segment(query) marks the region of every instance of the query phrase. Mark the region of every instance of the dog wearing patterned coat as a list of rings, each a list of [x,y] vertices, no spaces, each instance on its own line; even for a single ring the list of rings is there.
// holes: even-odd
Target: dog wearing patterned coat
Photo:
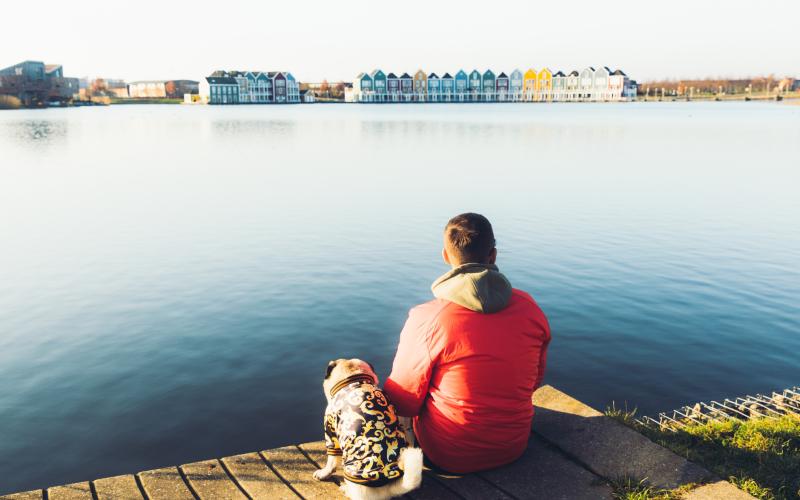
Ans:
[[[324,418],[325,438],[328,457],[325,467],[316,471],[312,476],[319,481],[329,479],[341,464],[344,480],[341,487],[346,496],[353,500],[372,500],[387,499],[403,495],[420,487],[422,479],[423,457],[421,449],[410,446],[403,425],[399,422],[395,409],[378,386],[378,378],[371,364],[359,359],[337,359],[329,363],[323,385],[328,404]]]

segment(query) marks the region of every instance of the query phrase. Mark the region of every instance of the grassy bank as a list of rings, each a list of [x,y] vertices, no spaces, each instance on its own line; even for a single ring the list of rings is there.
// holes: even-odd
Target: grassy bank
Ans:
[[[634,428],[653,441],[702,466],[721,477],[729,480],[743,490],[758,498],[768,500],[784,500],[800,498],[800,417],[789,415],[774,419],[763,418],[746,421],[727,420],[700,424],[692,423],[678,430],[656,430],[641,425],[634,421],[634,413],[612,407],[605,414]],[[629,483],[627,489],[624,483],[615,487],[619,498],[629,500],[669,500],[679,497],[679,492],[648,490],[645,483]]]

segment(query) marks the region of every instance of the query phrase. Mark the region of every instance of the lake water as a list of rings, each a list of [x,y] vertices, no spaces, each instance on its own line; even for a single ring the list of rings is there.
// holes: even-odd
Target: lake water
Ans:
[[[328,359],[355,355],[372,361],[382,379],[387,374],[408,308],[431,298],[429,286],[446,268],[440,259],[441,232],[448,217],[467,210],[483,213],[493,221],[499,248],[498,264],[514,286],[532,293],[550,319],[553,335],[546,381],[601,409],[615,400],[649,414],[691,402],[783,388],[800,383],[800,106],[753,102],[524,105],[303,105],[291,107],[124,106],[0,112],[0,493],[119,474],[322,438],[322,381]]]

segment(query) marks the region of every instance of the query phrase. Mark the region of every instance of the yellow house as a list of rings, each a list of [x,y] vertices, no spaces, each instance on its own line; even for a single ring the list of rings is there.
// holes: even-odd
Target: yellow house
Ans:
[[[537,82],[537,74],[536,70],[531,68],[524,73],[523,80],[523,100],[527,102],[533,101],[536,94]]]
[[[551,100],[552,96],[552,72],[547,68],[543,68],[538,74],[537,82],[538,98],[537,100],[542,101],[547,101]]]
[[[417,101],[425,101],[427,92],[427,75],[424,71],[420,69],[414,76],[413,82],[413,86],[415,95]]]

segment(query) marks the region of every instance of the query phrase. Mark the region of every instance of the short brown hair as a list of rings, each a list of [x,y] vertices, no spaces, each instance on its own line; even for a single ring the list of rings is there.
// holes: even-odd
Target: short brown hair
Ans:
[[[495,247],[495,240],[491,224],[487,218],[477,213],[463,213],[449,220],[445,229],[445,240],[448,253],[458,260],[458,264],[469,263],[486,263],[492,251]]]

